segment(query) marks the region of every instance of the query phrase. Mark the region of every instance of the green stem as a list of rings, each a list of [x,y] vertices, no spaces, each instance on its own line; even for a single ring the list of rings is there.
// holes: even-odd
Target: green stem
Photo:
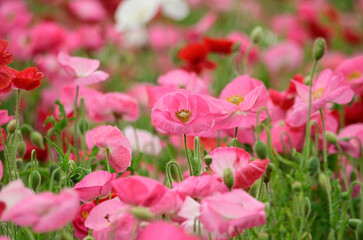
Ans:
[[[111,172],[109,161],[109,151],[107,148],[106,152],[107,156],[106,163],[108,172],[112,173]]]
[[[138,226],[139,221],[140,220],[136,219],[134,227],[132,231],[132,240],[135,240],[136,231]]]
[[[238,127],[235,128],[234,138],[237,139],[238,129]]]
[[[75,116],[74,125],[74,142],[76,154],[77,160],[78,163],[79,159],[79,155],[78,138],[78,130],[77,117],[78,99],[79,89],[79,85],[77,85],[76,90],[75,100],[74,105],[74,118]]]
[[[188,163],[190,174],[191,177],[192,175],[193,177],[194,173],[191,161],[188,154],[187,141],[186,134],[184,134],[184,143],[185,151]]]
[[[249,43],[249,44],[243,57],[242,69],[242,73],[245,73],[247,68],[248,62],[248,56],[253,46],[253,42]]]
[[[11,172],[13,179],[16,179],[17,177],[17,169],[16,160],[17,150],[18,140],[19,122],[19,117],[20,99],[20,90],[17,90],[16,93],[16,103],[15,118],[16,124],[14,140],[13,153],[13,158],[11,162],[11,168],[13,172]]]
[[[175,162],[171,161],[166,164],[166,175],[170,185],[172,188],[172,180],[171,169],[172,165],[173,167],[174,165],[177,170],[177,174],[178,174],[179,181],[183,181],[181,171],[179,165]]]
[[[8,169],[8,171],[7,175],[9,179],[8,183],[9,182],[13,181],[12,180],[10,164],[10,158],[7,147],[5,142],[4,137],[0,128],[0,132],[1,140],[3,145],[5,158],[4,167],[6,169]]]
[[[311,126],[311,122],[312,104],[312,88],[316,66],[318,61],[316,60],[314,60],[314,61],[311,73],[310,74],[309,93],[309,97],[308,116],[306,128],[305,146],[304,151],[305,161],[309,161],[308,160],[310,156],[310,144]]]

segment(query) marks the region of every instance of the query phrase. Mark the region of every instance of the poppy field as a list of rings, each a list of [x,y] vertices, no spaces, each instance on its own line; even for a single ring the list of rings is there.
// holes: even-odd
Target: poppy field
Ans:
[[[0,0],[0,240],[280,240],[356,240],[363,240],[363,54],[363,0],[357,0],[117,0]]]

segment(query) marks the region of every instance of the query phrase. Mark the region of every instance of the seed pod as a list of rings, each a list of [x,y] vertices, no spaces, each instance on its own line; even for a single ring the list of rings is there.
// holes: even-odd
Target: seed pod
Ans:
[[[356,230],[358,226],[361,222],[361,220],[359,219],[351,218],[353,219],[349,219],[348,223],[348,227],[354,231]]]
[[[81,118],[78,124],[78,127],[82,135],[84,135],[87,131],[89,127],[88,121],[86,119],[82,118],[82,120]]]
[[[16,128],[16,120],[14,119],[10,121],[7,125],[7,131],[10,135],[10,133],[14,133]]]
[[[320,159],[319,161],[318,157],[314,156],[312,157],[311,157],[308,163],[308,172],[310,176],[315,176],[317,173],[320,167]]]
[[[34,171],[30,174],[29,179],[29,186],[35,191],[37,191],[41,183],[41,176],[39,172],[39,171],[35,170],[37,171]]]
[[[44,144],[43,141],[44,143],[43,137],[39,132],[35,131],[33,131],[30,136],[31,138],[31,140],[35,145],[44,150],[45,146],[44,148]]]
[[[260,26],[256,26],[252,31],[250,36],[252,41],[254,44],[258,44],[261,40],[263,36],[263,30]]]
[[[210,155],[206,155],[204,158],[204,160],[205,164],[209,167],[211,165],[212,161],[212,157]]]
[[[234,176],[231,169],[230,168],[226,168],[223,173],[223,181],[227,187],[231,190],[234,184]]]
[[[324,38],[323,38],[320,37],[315,40],[313,48],[313,55],[315,60],[318,61],[323,57],[325,52],[325,48],[326,42]]]
[[[254,151],[256,154],[258,158],[262,159],[266,159],[267,157],[267,148],[264,142],[260,140],[258,141],[256,141],[254,145]]]

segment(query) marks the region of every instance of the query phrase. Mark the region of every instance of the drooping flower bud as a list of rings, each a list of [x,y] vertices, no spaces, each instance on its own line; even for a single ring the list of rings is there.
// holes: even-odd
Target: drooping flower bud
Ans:
[[[264,142],[260,140],[258,141],[256,141],[254,145],[254,151],[259,159],[266,159],[267,157],[267,148]]]
[[[14,119],[10,121],[7,125],[7,132],[10,134],[15,132],[16,126],[16,120]]]
[[[20,140],[17,146],[17,152],[18,156],[23,157],[24,157],[24,156],[26,152],[26,145],[24,141],[22,140]]]
[[[263,36],[263,31],[262,27],[258,26],[256,26],[252,31],[250,36],[252,41],[254,44],[258,44],[261,40]]]
[[[135,207],[131,209],[130,208],[130,213],[134,215],[137,219],[144,220],[151,220],[154,216],[154,215],[148,208],[144,207]]]
[[[78,124],[78,127],[82,135],[84,135],[87,131],[89,127],[88,121],[86,119],[82,118],[82,120],[81,118]]]
[[[213,159],[212,158],[210,155],[206,155],[204,158],[204,160],[205,164],[209,167],[211,164]]]
[[[356,180],[357,180],[357,175],[356,171],[352,171],[350,175],[350,181],[352,182]]]
[[[348,223],[348,227],[354,231],[356,230],[358,226],[361,222],[361,220],[359,219],[351,218],[353,219],[349,219]]]
[[[311,157],[308,163],[308,172],[310,176],[315,176],[317,173],[320,167],[320,162],[318,158],[319,157],[314,156],[312,157]]]
[[[327,188],[327,181],[328,181],[327,177],[324,173],[320,172],[322,173],[319,173],[318,180],[319,183],[324,190],[328,189]]]
[[[325,52],[325,48],[326,42],[324,38],[323,38],[320,37],[315,40],[313,48],[313,55],[315,60],[318,61],[323,57]]]
[[[223,173],[223,181],[227,187],[231,190],[234,184],[234,176],[232,170],[230,168],[226,168]]]
[[[34,190],[35,191],[37,191],[41,183],[41,176],[39,172],[39,171],[35,170],[37,171],[33,171],[29,176],[29,184],[30,188]]]
[[[337,138],[335,134],[331,132],[327,132],[326,135],[327,141],[332,144],[336,144],[337,142]]]
[[[31,137],[31,141],[37,146],[43,150],[44,150],[45,146],[44,148],[44,144],[43,141],[44,143],[43,137],[39,132],[35,131],[33,131],[30,136]]]

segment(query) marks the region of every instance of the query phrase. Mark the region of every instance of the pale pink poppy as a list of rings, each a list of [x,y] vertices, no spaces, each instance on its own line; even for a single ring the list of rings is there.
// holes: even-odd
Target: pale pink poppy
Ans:
[[[107,150],[109,153],[109,163],[114,169],[117,173],[125,171],[131,164],[131,157],[132,151],[130,142],[128,140],[117,127],[108,126],[104,125],[105,126],[99,126],[91,130],[86,133],[86,143],[88,148],[92,149],[95,145],[100,148],[99,155],[104,158],[108,157],[107,156]]]
[[[256,115],[259,108],[267,105],[267,91],[263,83],[257,79],[251,78],[246,74],[235,79],[223,89],[220,95],[220,100],[209,98],[210,103],[218,114],[215,124],[213,126],[214,130],[235,128],[236,127],[250,127],[256,125]],[[267,116],[263,110],[260,115],[259,121],[264,120]]]
[[[193,92],[201,94],[208,94],[208,88],[205,82],[204,82],[193,72],[188,72],[184,70],[180,69],[175,69],[169,71],[163,75],[159,76],[158,81],[159,84],[165,86],[172,86],[183,89],[187,89]]]
[[[164,134],[197,134],[209,130],[213,122],[208,102],[201,96],[193,93],[188,90],[179,90],[163,96],[156,102],[152,110],[151,117],[153,126],[160,132]]]
[[[65,53],[63,52],[58,54],[58,61],[65,71],[65,72],[71,76],[75,79],[75,85],[85,85],[92,84],[104,81],[107,79],[109,75],[103,71],[97,70],[100,65],[100,61],[95,59],[91,59],[80,57],[72,57]]]
[[[75,34],[78,35],[78,40],[81,48],[84,48],[93,51],[99,50],[104,44],[105,42],[104,34],[103,30],[100,25],[82,25],[76,30]],[[103,72],[103,71],[97,71],[92,75],[95,75],[99,80],[101,76],[102,77],[101,79],[107,78],[108,74]],[[104,73],[102,74],[98,73],[97,75],[94,74],[98,72],[100,72]]]
[[[257,159],[250,162],[250,157],[248,153],[244,150],[240,148],[232,147],[220,147],[215,149],[209,154],[212,158],[211,170],[221,179],[223,178],[224,171],[229,168],[232,172],[234,176],[234,183],[233,188],[247,188],[251,186],[257,180],[262,177],[268,165],[269,161]]]
[[[161,152],[162,148],[161,142],[159,138],[151,133],[145,130],[140,129],[136,129],[130,126],[127,126],[123,131],[125,135],[128,139],[129,140],[133,150],[137,151],[138,152],[142,152],[149,155],[153,155],[155,156],[159,154]]]
[[[208,196],[211,196],[217,193],[223,193],[228,192],[228,189],[225,184],[217,180],[214,176],[206,175],[201,175],[203,176],[194,177],[196,176],[191,176],[187,178],[181,182],[173,184],[174,189],[176,189],[184,200],[187,196],[189,196],[195,199],[201,199]]]
[[[84,225],[87,218],[88,218],[90,211],[97,205],[93,202],[90,203],[82,205],[79,209],[75,218],[72,222],[72,224],[74,231],[74,236],[79,239],[82,239],[89,235],[88,234],[89,229]]]
[[[360,93],[363,89],[363,56],[359,56],[352,58],[348,59],[340,64],[338,68],[337,68],[335,72],[338,73],[342,73],[346,79],[349,84],[356,93]]]
[[[319,62],[322,67],[322,68],[326,68],[335,70],[338,69],[347,58],[345,54],[341,52],[335,51],[328,51],[324,56]],[[347,76],[346,76],[347,78],[349,77]]]
[[[188,235],[181,229],[170,223],[164,222],[158,221],[160,222],[154,222],[150,224],[141,232],[139,237],[136,239],[141,240],[171,240],[169,239],[178,240],[196,240],[199,238],[192,236]]]
[[[107,12],[106,11],[103,7],[103,6],[100,1],[94,0],[77,0],[69,3],[69,8],[74,15],[75,15],[80,19],[86,21],[99,21],[106,17]]]
[[[9,219],[7,216],[9,212],[15,205],[23,200],[23,199],[28,197],[34,194],[34,193],[31,189],[26,188],[21,180],[14,180],[2,188],[1,192],[0,193],[0,218],[3,222]]]
[[[122,178],[117,179],[112,183],[114,191],[116,191],[117,195],[121,201],[127,204],[132,205],[148,207],[152,207],[160,201],[168,189],[157,181],[153,179],[139,176],[130,176],[132,177]]]
[[[0,125],[3,125],[7,123],[14,118],[13,116],[9,116],[8,113],[8,111],[6,110],[0,110]]]
[[[77,191],[79,195],[82,202],[88,203],[98,198],[100,199],[104,198],[108,196],[112,188],[112,181],[116,179],[116,174],[114,173],[112,174],[106,171],[96,171],[87,175],[79,182],[72,188]]]
[[[234,190],[230,192],[205,198],[201,202],[199,219],[206,229],[211,232],[217,231],[220,233],[234,233],[236,229],[240,232],[246,229],[258,226],[266,223],[266,214],[264,210],[265,206],[262,202],[260,202],[251,196],[246,192],[242,190]]]
[[[177,212],[180,208],[183,202],[183,201],[177,189],[167,189],[167,190],[160,200],[154,205],[149,209],[155,214],[160,215],[164,214],[174,218],[175,217]]]
[[[348,152],[354,156],[359,158],[360,151],[358,138],[363,145],[363,123],[355,123],[357,124],[352,124],[347,126],[343,129],[341,131],[338,135],[338,142],[342,148],[344,152]]]
[[[18,225],[24,227],[32,227],[33,231],[38,233],[42,233],[54,231],[60,229],[73,220],[77,213],[79,206],[79,198],[77,192],[71,189],[63,189],[58,195],[48,192],[37,194],[33,194],[25,197],[12,208],[6,216],[6,220],[9,220]]]
[[[124,240],[131,239],[133,227],[134,227],[136,219],[129,213],[129,207],[116,198],[101,203],[92,209],[87,218],[84,225],[87,228],[93,230],[93,235],[96,240],[107,240],[112,239],[112,235],[116,239]]]
[[[347,84],[344,76],[341,73],[335,74],[330,70],[328,69],[320,73],[319,77],[313,82],[312,89],[312,104],[311,113],[315,112],[322,108],[328,102],[340,104],[346,104],[350,102],[353,96],[353,92],[349,85]],[[292,108],[291,112],[288,116],[286,121],[293,126],[301,126],[307,122],[308,118],[309,96],[309,86],[293,80],[294,84],[295,84],[298,97],[295,102],[294,106]]]

